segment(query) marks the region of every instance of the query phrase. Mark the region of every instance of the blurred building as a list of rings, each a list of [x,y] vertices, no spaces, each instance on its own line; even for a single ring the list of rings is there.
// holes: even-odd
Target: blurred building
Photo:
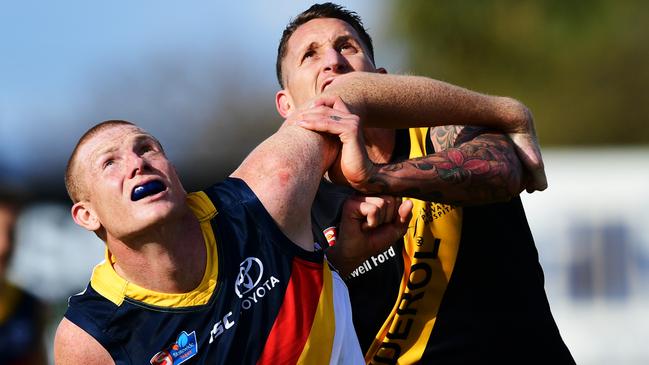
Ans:
[[[578,364],[649,364],[649,350],[644,343],[649,335],[649,213],[646,208],[649,204],[649,149],[610,149],[555,150],[544,152],[544,158],[550,186],[546,192],[523,195],[524,203],[546,275],[546,287],[556,321]]]

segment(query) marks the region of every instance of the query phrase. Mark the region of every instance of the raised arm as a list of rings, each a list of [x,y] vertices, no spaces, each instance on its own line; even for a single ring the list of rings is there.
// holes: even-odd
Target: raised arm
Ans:
[[[339,148],[338,143],[328,137],[294,126],[284,126],[254,149],[231,176],[240,178],[245,181],[257,196],[283,232],[294,242],[307,249],[313,248],[313,239],[310,227],[310,210],[320,180],[324,173],[336,158]]]
[[[531,113],[523,104],[512,98],[486,95],[426,77],[354,72],[336,78],[314,104],[332,105],[335,97],[340,96],[354,114],[359,115],[366,127],[398,128],[417,127],[433,127],[449,125],[464,125],[477,126],[505,132],[514,143],[512,147],[531,176],[526,187],[528,191],[543,190],[548,186]]]
[[[508,138],[500,133],[489,132],[478,128],[450,126],[433,128],[431,134],[436,152],[430,155],[397,163],[376,165],[371,175],[359,188],[367,193],[387,193],[403,195],[426,200],[462,205],[478,204],[508,200],[522,191],[523,187],[522,166]]]
[[[299,125],[309,129],[338,135],[342,143],[340,170],[330,170],[330,177],[339,182],[349,183],[352,187],[366,194],[389,194],[407,196],[427,200],[465,205],[508,200],[522,191],[522,168],[509,139],[501,133],[488,133],[483,128],[452,126],[432,128],[430,137],[436,152],[423,157],[387,164],[374,164],[364,153],[359,117],[348,112],[343,102],[338,98],[332,107],[320,106],[300,115]]]
[[[420,76],[398,75],[362,72],[351,72],[338,77],[326,88],[321,97],[339,96],[349,108],[351,112],[361,117],[367,127],[391,128],[440,126],[453,124],[479,126],[496,129],[509,133],[514,131],[527,132],[527,108],[521,103],[512,98],[488,95],[476,92],[438,80]]]

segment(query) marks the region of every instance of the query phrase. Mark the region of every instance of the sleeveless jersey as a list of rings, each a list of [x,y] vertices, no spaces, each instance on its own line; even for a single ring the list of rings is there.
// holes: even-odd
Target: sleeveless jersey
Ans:
[[[83,293],[70,298],[66,317],[95,338],[111,355],[117,364],[287,364],[362,363],[362,355],[353,329],[349,299],[345,285],[336,273],[330,270],[321,252],[309,252],[295,245],[281,232],[255,195],[242,180],[230,178],[206,190],[188,195],[188,203],[200,222],[208,254],[205,273],[201,283],[194,291],[181,294],[169,294],[154,292],[123,280],[113,269],[111,253],[107,251],[106,260],[95,268],[89,285]]]
[[[350,291],[354,322],[368,364],[410,364],[533,363],[574,364],[573,359],[561,338],[549,308],[543,285],[543,275],[529,227],[519,197],[508,202],[466,207],[459,207],[413,199],[413,216],[403,240],[392,245],[385,251],[371,257],[345,278]],[[322,182],[313,211],[314,234],[322,231],[335,232],[345,198],[352,193],[351,189],[341,188]],[[397,131],[397,141],[391,162],[423,156],[433,152],[428,127]]]

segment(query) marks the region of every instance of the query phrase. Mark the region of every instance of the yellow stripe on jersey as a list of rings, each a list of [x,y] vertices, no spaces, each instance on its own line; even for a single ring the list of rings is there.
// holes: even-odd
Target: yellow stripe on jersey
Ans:
[[[95,267],[91,279],[91,286],[100,294],[115,304],[119,306],[126,297],[148,304],[163,307],[187,307],[207,304],[216,286],[218,271],[218,257],[214,233],[211,226],[210,220],[217,214],[217,210],[204,192],[198,192],[187,195],[187,203],[199,221],[207,251],[206,268],[201,282],[197,288],[187,293],[173,294],[157,292],[143,288],[120,277],[115,271],[113,267],[115,260],[111,253],[106,249],[105,260]]]
[[[331,352],[333,347],[333,342],[335,331],[335,314],[333,310],[334,306],[334,296],[332,278],[332,274],[329,267],[325,262],[323,270],[323,285],[311,330],[302,352],[296,364],[302,364],[306,365],[315,364],[329,364]]]
[[[393,309],[366,355],[366,361],[371,364],[373,358],[393,361],[398,358],[398,364],[409,364],[417,362],[421,357],[432,332],[441,301],[450,279],[457,256],[461,234],[462,220],[462,208],[420,200],[412,198],[406,198],[413,202],[413,216],[404,239],[404,272],[397,301]],[[411,150],[409,158],[425,157],[426,136],[428,128],[410,129]]]

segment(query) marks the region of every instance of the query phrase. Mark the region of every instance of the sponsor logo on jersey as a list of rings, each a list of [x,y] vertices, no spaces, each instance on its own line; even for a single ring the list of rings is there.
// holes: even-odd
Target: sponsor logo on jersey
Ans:
[[[241,306],[243,310],[248,310],[276,286],[279,281],[275,276],[271,275],[264,281],[264,266],[260,259],[253,257],[249,257],[240,263],[239,273],[235,282],[235,292],[242,300]]]
[[[175,343],[168,348],[159,352],[150,359],[150,364],[155,365],[178,365],[183,363],[197,354],[198,349],[195,331],[192,331],[189,335],[183,330],[178,336]]]
[[[365,260],[362,264],[352,271],[348,277],[349,278],[355,278],[363,275],[367,273],[373,269],[387,262],[392,258],[396,257],[396,251],[394,246],[390,246],[387,250],[376,255],[372,255],[369,259]]]
[[[241,300],[240,310],[236,312],[230,311],[221,318],[216,321],[210,333],[209,343],[211,343],[235,325],[238,320],[239,315],[252,308],[264,298],[264,297],[281,281],[271,274],[264,277],[264,266],[260,259],[253,257],[249,257],[240,263],[239,272],[235,281],[235,292]]]
[[[235,291],[239,298],[243,298],[243,296],[254,289],[258,285],[262,278],[264,270],[262,262],[257,257],[249,257],[240,263],[239,273],[235,283]]]
[[[336,242],[337,234],[337,230],[335,226],[331,226],[333,227],[329,227],[322,231],[327,241],[329,246],[334,246]]]

